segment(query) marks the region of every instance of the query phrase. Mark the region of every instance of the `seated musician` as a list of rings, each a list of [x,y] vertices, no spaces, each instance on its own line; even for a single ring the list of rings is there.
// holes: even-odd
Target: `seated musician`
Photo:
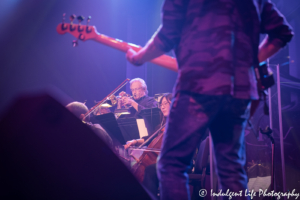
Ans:
[[[145,168],[144,177],[142,181],[142,183],[148,191],[156,197],[157,197],[158,192],[159,182],[156,171],[156,163],[150,165]],[[161,124],[155,129],[157,130],[166,123],[167,116],[169,115],[170,107],[172,96],[173,95],[169,93],[164,95],[163,96],[160,100],[159,105],[159,107],[162,113],[162,117]],[[148,137],[144,137],[141,139],[128,141],[124,147],[126,149],[131,146],[136,146],[140,145],[146,141],[150,136],[146,136]]]
[[[157,103],[153,97],[150,97],[146,94],[148,94],[147,86],[144,80],[139,78],[135,78],[130,81],[130,89],[132,93],[133,98],[125,96],[122,97],[122,102],[124,105],[131,106],[129,110],[131,114],[129,115],[125,115],[123,116],[130,117],[140,118],[142,116],[139,116],[140,111],[146,108],[150,108],[157,107]]]
[[[89,111],[87,107],[84,103],[78,102],[74,101],[76,102],[72,102],[67,105],[66,108],[77,117],[82,120],[83,117],[85,113],[86,113]],[[113,149],[113,143],[111,138],[105,130],[98,124],[87,123],[87,124],[95,133],[97,135],[112,149]],[[89,121],[89,115],[86,119],[86,121]]]
[[[164,95],[163,96],[162,98],[161,98],[159,103],[159,107],[162,113],[162,118],[161,122],[159,126],[154,129],[157,130],[166,123],[166,119],[169,114],[171,100],[172,98],[172,94],[168,93]],[[129,141],[124,146],[125,150],[126,149],[131,146],[138,146],[145,142],[151,135],[144,137],[140,139],[137,139]]]

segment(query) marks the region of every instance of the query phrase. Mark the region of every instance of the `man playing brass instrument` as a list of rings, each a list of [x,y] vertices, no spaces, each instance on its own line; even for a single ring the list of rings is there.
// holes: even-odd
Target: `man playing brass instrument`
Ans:
[[[157,107],[157,103],[153,97],[150,97],[146,94],[148,94],[147,86],[144,80],[140,78],[135,78],[130,81],[130,89],[132,93],[132,98],[130,97],[124,96],[121,94],[125,92],[120,92],[120,96],[122,96],[122,102],[124,105],[131,106],[129,110],[131,114],[126,117],[131,117],[140,118],[139,114],[141,110],[145,109],[146,108],[150,108]]]

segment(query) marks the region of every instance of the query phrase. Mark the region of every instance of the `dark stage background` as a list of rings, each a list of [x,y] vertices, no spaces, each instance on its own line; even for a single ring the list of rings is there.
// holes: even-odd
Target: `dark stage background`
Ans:
[[[73,36],[69,34],[59,35],[56,31],[56,27],[62,20],[62,14],[66,12],[66,23],[71,14],[82,15],[86,17],[93,16],[90,25],[95,25],[100,33],[129,42],[143,46],[155,31],[160,23],[160,13],[162,0],[88,0],[82,1],[74,0],[0,0],[0,7],[0,89],[0,115],[14,98],[21,93],[39,91],[50,86],[54,86],[69,97],[65,104],[72,100],[81,101],[87,101],[88,108],[94,106],[94,100],[100,101],[114,89],[126,78],[143,78],[147,83],[150,96],[164,92],[171,92],[176,79],[176,73],[172,72],[150,63],[146,64],[139,68],[134,67],[126,61],[125,54],[116,50],[93,41],[79,42],[79,46],[75,48],[72,47]],[[283,13],[294,28],[295,36],[290,44],[269,61],[273,64],[281,64],[282,90],[282,105],[284,129],[285,155],[287,183],[287,188],[290,192],[293,188],[300,190],[300,126],[300,103],[300,60],[299,56],[300,40],[299,34],[300,20],[300,0],[273,0],[279,10]],[[246,136],[247,146],[247,155],[249,162],[260,163],[266,166],[270,166],[270,142],[261,135],[258,142],[249,129]],[[278,189],[282,189],[280,149],[276,149],[276,182]],[[264,127],[269,124],[268,118],[262,115],[262,111],[258,111],[253,122],[256,130],[259,126]],[[276,102],[274,99],[274,124],[278,126],[278,111]],[[277,126],[274,135],[278,145],[279,137]]]
[[[78,47],[72,48],[72,42],[75,38],[71,34],[59,35],[56,31],[56,27],[62,20],[62,14],[66,12],[66,22],[69,22],[70,14],[82,15],[86,18],[92,16],[90,24],[96,26],[98,32],[112,37],[143,46],[155,31],[160,23],[160,12],[162,1],[145,0],[141,1],[131,0],[88,0],[84,1],[72,0],[5,0],[0,3],[1,28],[0,39],[1,56],[0,61],[1,66],[0,71],[1,76],[0,85],[1,94],[0,113],[15,95],[25,91],[35,91],[50,86],[55,86],[74,100],[82,102],[86,100],[89,107],[94,106],[94,100],[101,100],[120,84],[126,78],[143,78],[147,83],[150,96],[159,93],[172,91],[177,74],[150,63],[137,68],[128,63],[125,58],[125,54],[116,50],[93,41],[79,42]],[[87,24],[85,19],[82,24]]]

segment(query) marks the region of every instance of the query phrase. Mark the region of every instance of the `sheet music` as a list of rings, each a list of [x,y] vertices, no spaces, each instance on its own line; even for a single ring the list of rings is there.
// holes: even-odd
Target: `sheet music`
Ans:
[[[263,190],[268,189],[268,188],[271,183],[271,176],[268,176],[264,177],[260,177],[254,178],[250,178],[248,183],[248,187],[250,191],[253,190],[256,192],[258,192],[260,188],[261,189]]]
[[[146,127],[144,119],[136,119],[139,132],[140,138],[147,136],[148,136],[148,132]]]

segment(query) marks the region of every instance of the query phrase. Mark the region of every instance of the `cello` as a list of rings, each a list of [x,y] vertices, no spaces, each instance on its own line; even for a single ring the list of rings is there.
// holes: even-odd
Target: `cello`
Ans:
[[[157,131],[142,144],[136,149],[140,149],[145,145],[151,141],[147,148],[142,151],[144,151],[140,157],[138,159],[131,154],[132,157],[137,161],[132,167],[132,171],[138,181],[143,182],[145,170],[147,166],[154,164],[157,162],[157,158],[160,152],[160,149],[162,145],[163,138],[165,127],[165,123],[164,125],[160,127]]]

